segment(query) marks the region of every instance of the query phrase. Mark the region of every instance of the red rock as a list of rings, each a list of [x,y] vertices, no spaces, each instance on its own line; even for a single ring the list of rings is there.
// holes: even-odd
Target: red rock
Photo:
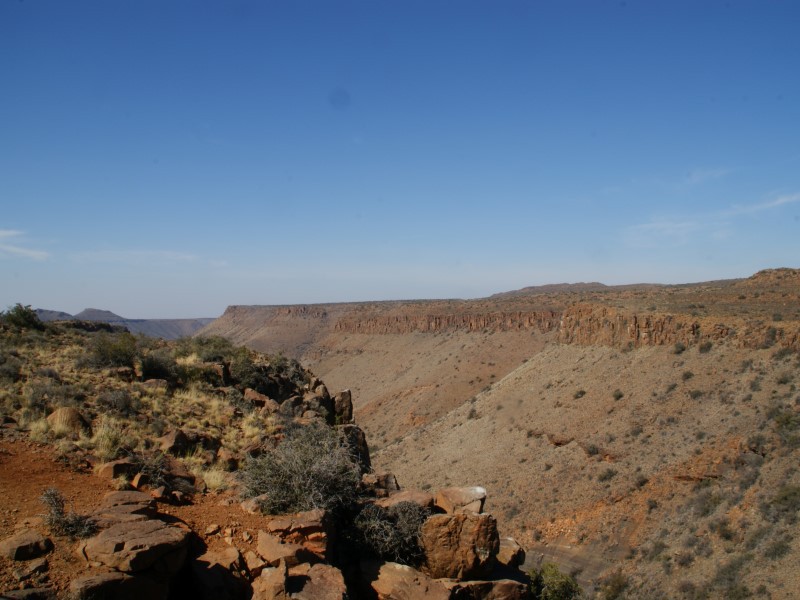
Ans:
[[[253,593],[252,600],[288,600],[289,597],[286,591],[287,568],[285,563],[281,562],[276,568],[267,568],[263,569],[260,575],[253,581],[252,588]]]
[[[69,586],[70,598],[77,600],[111,599],[118,600],[139,600],[145,598],[149,600],[165,600],[168,596],[168,589],[166,585],[160,584],[146,577],[136,577],[118,572],[109,572],[82,576],[72,581]]]
[[[292,543],[283,543],[280,538],[264,531],[260,530],[258,533],[257,552],[270,566],[277,566],[282,560],[289,568],[303,561],[297,556],[303,552],[303,546]]]
[[[42,536],[41,534],[34,530],[28,529],[24,529],[19,531],[10,537],[0,541],[0,555],[15,560],[27,560],[39,557],[49,552],[53,549],[53,544],[51,540]]]
[[[110,480],[115,479],[118,477],[125,477],[129,478],[134,476],[138,470],[138,466],[129,458],[125,458],[108,462],[101,465],[97,472],[98,477]]]
[[[507,537],[502,537],[500,541],[499,549],[497,557],[497,561],[502,565],[512,568],[520,567],[524,563],[526,555],[524,550],[513,538]]]
[[[291,594],[291,598],[299,600],[348,600],[347,590],[342,573],[335,567],[325,564],[314,564],[307,572],[303,578],[304,584],[301,590]]]
[[[401,502],[413,502],[427,508],[432,508],[434,503],[434,497],[430,493],[418,490],[404,490],[389,495],[388,497],[377,500],[375,504],[384,508],[387,508]]]
[[[369,588],[370,596],[376,595],[378,600],[450,600],[450,593],[442,583],[433,579],[411,567],[392,562],[362,561],[361,566],[362,579]]]
[[[450,599],[455,600],[531,600],[530,587],[524,583],[507,579],[490,581],[466,581],[460,582],[449,580],[444,585],[450,589]]]
[[[426,520],[421,529],[421,543],[424,553],[424,564],[422,569],[433,578],[480,579],[489,576],[496,563],[496,558],[499,548],[499,540],[496,521],[490,514],[458,514],[456,515],[433,515]]]

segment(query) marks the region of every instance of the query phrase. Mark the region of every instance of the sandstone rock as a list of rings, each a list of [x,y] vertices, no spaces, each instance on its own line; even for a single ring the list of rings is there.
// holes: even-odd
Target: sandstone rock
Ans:
[[[63,431],[76,434],[89,428],[89,423],[75,407],[61,407],[56,409],[47,417],[47,421],[51,429],[55,431]]]
[[[334,408],[335,420],[337,424],[352,423],[353,419],[353,408],[351,391],[349,390],[344,390],[336,394],[333,399],[334,401]]]
[[[168,453],[174,456],[178,456],[186,454],[190,448],[189,440],[186,434],[180,429],[171,431],[156,440],[159,445],[159,449],[163,452]]]
[[[450,593],[442,582],[436,581],[409,566],[391,562],[363,561],[361,565],[362,580],[368,587],[367,594],[376,595],[378,600],[449,600]]]
[[[187,531],[156,520],[117,524],[80,544],[78,548],[78,554],[91,563],[98,563],[122,572],[135,573],[152,567],[160,574],[172,575],[177,572],[184,563],[189,535]]]
[[[326,510],[318,509],[272,519],[266,526],[267,531],[279,537],[286,542],[302,545],[305,550],[315,556],[317,560],[325,562],[334,539],[335,528],[330,515]]]
[[[260,575],[253,581],[252,588],[253,593],[252,600],[288,600],[289,597],[286,591],[287,568],[285,563],[281,562],[276,568],[264,568]]]
[[[289,418],[301,416],[304,410],[304,403],[302,398],[298,396],[292,396],[281,403],[278,412],[282,415]]]
[[[282,560],[289,567],[296,565],[302,561],[299,556],[303,554],[304,547],[299,544],[291,543],[283,543],[281,538],[261,530],[258,532],[257,553],[271,566],[277,566]]]
[[[428,518],[421,528],[421,544],[425,555],[423,570],[433,578],[481,579],[488,576],[495,565],[499,546],[499,539],[495,518],[487,514],[458,514],[454,515],[434,515]]]
[[[114,571],[80,577],[72,581],[69,588],[71,598],[75,600],[139,600],[145,598],[149,600],[165,600],[168,596],[168,589],[166,585],[160,584],[146,577],[135,577],[127,574]]]
[[[521,567],[525,560],[526,555],[524,550],[513,538],[507,537],[500,538],[499,549],[497,556],[497,560],[499,564],[512,568]]]
[[[97,526],[102,529],[124,522],[145,521],[155,515],[157,511],[155,502],[150,495],[136,491],[121,491],[117,492],[109,492],[103,499],[100,506],[90,515]]]
[[[321,398],[330,398],[330,396],[327,388],[324,384],[320,384],[314,388],[314,394]]]
[[[252,579],[257,578],[261,573],[265,567],[268,567],[267,563],[253,551],[247,551],[244,556],[245,565]]]
[[[49,564],[46,558],[42,557],[41,558],[33,559],[21,562],[19,567],[13,570],[12,574],[17,581],[25,581],[37,575],[41,575],[47,572],[49,568]]]
[[[40,557],[49,552],[53,549],[53,544],[51,540],[42,536],[41,534],[34,530],[28,529],[19,530],[19,531],[10,537],[0,541],[0,555],[15,560],[27,560]]]
[[[485,488],[478,486],[472,486],[468,487],[453,487],[441,489],[436,493],[435,504],[437,506],[449,514],[462,513],[482,513],[484,504],[486,497],[486,492]]]
[[[450,591],[450,599],[455,600],[531,600],[530,587],[524,583],[508,579],[501,579],[492,581],[468,581],[458,582],[450,580],[444,584]]]
[[[129,458],[124,458],[102,464],[97,471],[97,475],[101,478],[111,480],[123,476],[129,478],[133,477],[138,470],[138,466]]]
[[[347,600],[348,597],[343,575],[339,569],[326,564],[316,564],[311,566],[304,578],[304,583],[301,590],[291,594],[291,598],[299,600]]]
[[[368,473],[371,469],[371,460],[365,434],[357,425],[351,424],[337,426],[338,430],[343,433],[361,468],[361,473]]]
[[[388,497],[379,499],[375,501],[375,505],[385,508],[395,505],[401,502],[412,502],[427,508],[432,508],[434,504],[434,497],[430,493],[418,490],[405,490],[390,494]]]

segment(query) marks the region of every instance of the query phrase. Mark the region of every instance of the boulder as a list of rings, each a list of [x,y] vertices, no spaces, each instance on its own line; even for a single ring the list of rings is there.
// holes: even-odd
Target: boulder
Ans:
[[[168,586],[158,583],[146,577],[138,577],[114,571],[83,576],[71,581],[69,588],[69,598],[76,600],[139,600],[143,598],[150,600],[165,600],[168,596]]]
[[[353,408],[351,391],[349,390],[344,390],[336,394],[333,399],[334,403],[334,408],[335,422],[338,424],[352,423],[353,419]]]
[[[266,528],[269,533],[279,537],[286,542],[302,545],[305,550],[315,556],[318,561],[325,562],[334,541],[334,534],[335,530],[332,518],[328,512],[322,509],[316,509],[310,511],[274,518],[267,523]]]
[[[348,596],[344,578],[340,570],[332,566],[322,563],[311,566],[302,578],[302,589],[291,594],[291,598],[299,600],[347,600]]]
[[[282,415],[289,418],[300,417],[305,410],[304,405],[303,398],[296,396],[292,396],[281,403],[278,412]]]
[[[376,500],[375,504],[383,508],[388,508],[402,502],[412,502],[427,508],[432,508],[434,504],[434,497],[430,493],[418,490],[406,490],[393,493],[387,497]]]
[[[247,551],[244,556],[244,559],[246,567],[251,579],[257,578],[261,573],[265,567],[268,567],[267,563],[253,551]]]
[[[400,490],[400,487],[395,476],[391,473],[366,473],[362,475],[362,485],[368,490],[374,493],[379,490],[386,492],[385,497],[388,497],[392,493]]]
[[[186,454],[190,448],[190,443],[186,434],[180,429],[171,431],[156,440],[159,445],[160,451],[175,456],[181,456]]]
[[[48,538],[46,538],[36,531],[31,529],[23,529],[18,531],[12,536],[0,541],[0,555],[13,560],[27,560],[37,558],[46,554],[53,549],[53,542]]]
[[[78,548],[79,555],[90,562],[128,573],[136,573],[152,567],[156,573],[168,576],[174,575],[184,563],[189,536],[189,532],[181,528],[168,525],[158,520],[117,523],[96,536],[81,543]]]
[[[150,495],[136,491],[107,492],[99,507],[90,515],[99,528],[106,528],[122,522],[145,521],[155,515],[157,511],[155,502]]]
[[[25,581],[39,575],[42,575],[49,570],[49,564],[47,559],[41,556],[40,558],[32,559],[25,561],[20,561],[19,567],[14,569],[12,572],[13,577],[18,581]]]
[[[497,558],[498,563],[510,568],[517,568],[522,566],[525,560],[526,556],[525,550],[511,537],[503,537],[500,540]]]
[[[482,513],[484,504],[486,497],[486,492],[485,488],[478,486],[470,486],[466,487],[452,487],[439,490],[436,494],[435,501],[435,505],[449,514],[464,513]]]
[[[269,397],[254,390],[250,388],[245,388],[243,396],[244,400],[249,403],[258,408],[265,407],[267,402],[273,402]]]
[[[433,578],[482,579],[489,576],[496,563],[496,556],[499,550],[499,540],[496,521],[490,514],[458,514],[454,515],[433,515],[426,520],[421,529],[421,543],[424,554],[423,570]]]
[[[89,423],[75,407],[61,407],[54,410],[47,418],[47,423],[52,430],[78,434],[85,430],[89,430]]]
[[[391,562],[361,561],[361,577],[366,588],[365,595],[375,597],[379,600],[449,600],[451,594],[442,582],[434,580],[412,567]]]
[[[529,586],[524,583],[508,579],[502,579],[491,581],[467,581],[459,582],[450,580],[443,583],[450,591],[450,599],[455,600],[528,600],[532,598]]]
[[[110,480],[122,477],[131,478],[138,472],[138,466],[129,458],[124,458],[104,463],[98,467],[97,474],[100,478]]]
[[[293,543],[285,543],[278,537],[262,530],[258,531],[258,538],[256,551],[267,564],[271,566],[277,566],[282,560],[289,567],[296,565],[302,561],[300,557],[303,553],[304,549],[302,545]]]

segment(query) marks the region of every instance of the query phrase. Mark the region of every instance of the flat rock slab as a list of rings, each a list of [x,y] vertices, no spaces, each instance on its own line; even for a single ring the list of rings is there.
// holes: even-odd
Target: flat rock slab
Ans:
[[[31,588],[27,589],[4,591],[0,597],[4,600],[56,600],[57,596],[56,591],[51,588]]]
[[[107,572],[81,577],[74,580],[70,583],[70,598],[77,600],[165,600],[168,596],[168,588],[145,577],[136,577],[118,572]]]
[[[426,508],[432,508],[434,504],[434,498],[432,494],[419,490],[404,490],[392,494],[386,498],[382,498],[375,501],[376,505],[384,508],[388,508],[402,502],[412,502]]]
[[[27,560],[40,557],[53,549],[53,542],[48,538],[46,538],[36,531],[31,529],[24,529],[19,531],[11,537],[0,541],[0,555],[15,560]]]
[[[450,589],[451,600],[530,600],[531,596],[529,585],[516,581],[507,579],[492,581],[475,581],[457,582],[450,580],[444,584]]]
[[[291,594],[291,598],[298,600],[347,600],[348,596],[346,587],[343,576],[340,570],[332,566],[320,563],[311,566],[307,573],[303,578],[304,582],[302,589]]]
[[[419,599],[434,600],[449,600],[451,595],[449,591],[442,582],[434,580],[412,567],[391,562],[364,561],[360,564],[363,581],[370,586],[371,596],[381,600],[415,600]]]
[[[281,538],[261,530],[258,533],[257,552],[266,563],[271,566],[277,566],[283,559],[287,566],[291,567],[303,562],[299,557],[304,551],[303,545],[292,543],[283,543]]]
[[[157,520],[148,520],[139,522],[119,523],[102,532],[98,535],[82,543],[78,548],[79,554],[92,563],[97,563],[127,573],[135,573],[153,566],[158,567],[158,571],[173,574],[179,570],[185,558],[189,532]]]

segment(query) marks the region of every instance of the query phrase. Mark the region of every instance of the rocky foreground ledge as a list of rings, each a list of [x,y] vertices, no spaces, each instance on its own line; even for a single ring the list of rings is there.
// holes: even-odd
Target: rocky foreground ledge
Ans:
[[[150,494],[137,491],[109,492],[90,516],[100,528],[95,535],[77,542],[57,538],[56,544],[70,544],[82,570],[69,584],[70,599],[158,599],[179,598],[272,600],[292,598],[314,600],[368,598],[407,600],[420,598],[449,599],[530,598],[529,581],[519,569],[526,554],[512,538],[499,538],[496,519],[482,510],[486,495],[483,487],[447,488],[434,494],[413,490],[400,490],[392,476],[364,475],[364,482],[373,492],[372,502],[384,507],[412,501],[435,511],[423,524],[420,536],[423,557],[418,568],[388,561],[345,555],[339,542],[345,534],[329,512],[321,509],[294,514],[262,516],[255,540],[248,540],[250,534],[234,537],[234,532],[212,524],[203,532],[192,531],[185,523],[164,512]],[[42,533],[45,529],[41,516],[21,519],[13,536],[0,541],[0,554],[14,562],[21,583],[46,583],[47,557],[54,549],[53,540]],[[46,586],[3,591],[3,598],[56,598],[56,591]],[[247,500],[230,511],[253,512],[255,503]],[[209,551],[208,540],[221,537],[225,544]],[[240,541],[255,541],[255,550],[246,550]]]

